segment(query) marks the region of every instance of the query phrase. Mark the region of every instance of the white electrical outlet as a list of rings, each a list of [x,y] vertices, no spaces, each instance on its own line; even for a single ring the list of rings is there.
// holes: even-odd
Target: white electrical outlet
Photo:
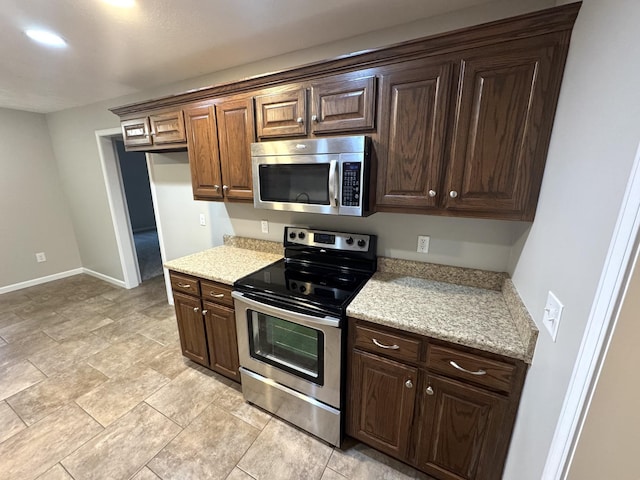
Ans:
[[[564,306],[554,294],[549,290],[547,301],[544,310],[543,323],[553,340],[555,343],[559,324]]]
[[[417,252],[420,253],[428,253],[429,248],[430,238],[429,236],[418,236],[417,248]]]
[[[261,229],[262,233],[269,233],[269,224],[267,220],[262,220],[261,223]]]
[[[46,256],[44,252],[39,252],[35,254],[37,262],[39,263],[41,262],[45,262],[46,260]]]
[[[204,213],[200,213],[199,218],[199,222],[201,226],[206,226],[206,218]]]

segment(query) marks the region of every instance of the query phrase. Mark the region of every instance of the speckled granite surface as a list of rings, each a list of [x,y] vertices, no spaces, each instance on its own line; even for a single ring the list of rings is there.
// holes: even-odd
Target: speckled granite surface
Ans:
[[[164,266],[171,270],[200,277],[225,284],[231,285],[238,279],[282,258],[282,253],[279,254],[224,245],[166,262]]]
[[[530,363],[533,352],[530,344],[525,345],[507,304],[501,291],[451,284],[397,273],[377,272],[347,308],[347,315],[354,317],[466,346],[523,360]]]
[[[523,344],[528,355],[528,362],[530,363],[533,356],[538,335],[538,329],[530,314],[524,305],[511,279],[507,278],[503,286],[502,293],[515,325],[521,337]]]
[[[451,266],[408,260],[383,257],[378,257],[378,271],[381,272],[401,274],[436,281],[481,288],[501,291],[504,281],[508,277],[506,273]]]
[[[224,245],[245,249],[259,251],[276,254],[283,256],[283,246],[281,242],[277,242],[229,235],[223,235],[223,241]]]

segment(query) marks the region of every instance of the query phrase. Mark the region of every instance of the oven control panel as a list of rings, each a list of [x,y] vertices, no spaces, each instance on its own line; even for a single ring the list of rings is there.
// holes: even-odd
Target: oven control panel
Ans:
[[[284,242],[285,246],[298,245],[311,247],[315,247],[319,249],[328,248],[336,250],[363,252],[368,252],[372,245],[372,236],[363,234],[353,234],[349,233],[320,230],[287,226],[285,229],[285,235]]]

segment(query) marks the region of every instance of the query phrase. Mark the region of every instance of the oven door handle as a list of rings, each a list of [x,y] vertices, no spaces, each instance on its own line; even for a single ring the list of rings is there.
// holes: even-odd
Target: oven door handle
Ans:
[[[248,298],[240,292],[233,291],[231,296],[235,299],[241,301],[254,308],[260,312],[276,316],[285,317],[285,319],[289,317],[294,316],[307,322],[314,324],[338,328],[340,325],[340,319],[335,317],[326,316],[324,317],[320,317],[299,313],[276,307],[260,302]]]

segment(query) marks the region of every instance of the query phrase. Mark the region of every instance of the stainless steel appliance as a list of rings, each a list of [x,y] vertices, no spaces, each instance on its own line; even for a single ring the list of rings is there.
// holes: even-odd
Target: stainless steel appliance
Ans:
[[[258,208],[338,215],[365,216],[370,214],[369,198],[370,168],[370,138],[365,136],[345,136],[306,140],[278,141],[255,143],[251,145],[254,200],[254,206]]]
[[[234,285],[235,306],[242,389],[245,399],[304,429],[330,443],[339,446],[343,435],[344,387],[343,376],[346,337],[344,329],[347,305],[376,270],[376,236],[300,228],[288,226],[284,231],[285,258],[237,281]]]

